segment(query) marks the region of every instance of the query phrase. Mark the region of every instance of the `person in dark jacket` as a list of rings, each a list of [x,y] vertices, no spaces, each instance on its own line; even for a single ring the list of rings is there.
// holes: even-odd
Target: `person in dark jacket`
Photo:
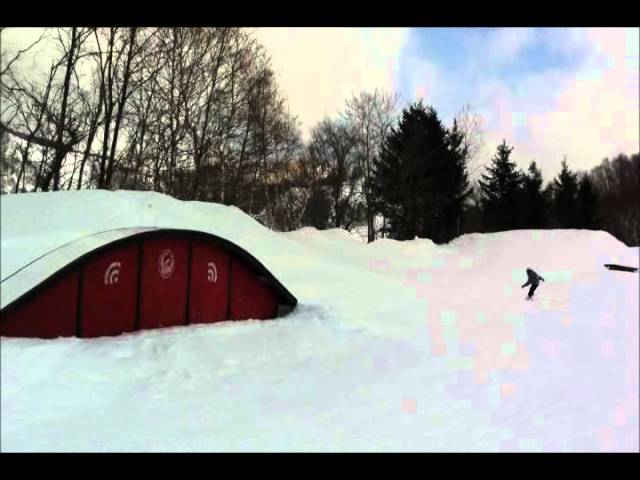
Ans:
[[[538,288],[540,280],[544,281],[544,278],[539,275],[531,269],[527,267],[526,271],[528,278],[527,282],[520,288],[523,288],[531,284],[527,299],[532,299],[535,291]]]

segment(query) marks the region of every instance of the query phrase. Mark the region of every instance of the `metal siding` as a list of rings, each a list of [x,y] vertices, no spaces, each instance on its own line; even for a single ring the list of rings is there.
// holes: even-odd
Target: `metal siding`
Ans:
[[[64,274],[59,278],[46,286],[32,298],[8,313],[3,313],[0,322],[0,335],[11,337],[33,337],[44,338],[71,337],[76,335],[77,311],[78,271],[74,270]]]
[[[140,295],[140,310],[139,329],[145,329],[184,325],[184,320],[186,305],[188,240],[173,235],[161,238],[147,239],[143,242],[142,255],[142,273]],[[166,276],[170,269],[166,260],[173,255],[173,269],[170,274]],[[166,278],[163,278],[163,271]]]
[[[108,250],[87,262],[83,268],[82,289],[81,320],[80,330],[83,337],[93,337],[117,335],[135,330],[135,323],[137,291],[138,255],[138,244],[132,241],[130,244]]]
[[[278,314],[277,289],[283,290],[292,308],[297,301],[267,272],[259,273],[245,260],[246,252],[223,240],[221,244],[207,236],[185,231],[165,231],[148,235],[135,235],[128,241],[106,246],[93,254],[78,258],[70,267],[55,274],[59,277],[32,288],[30,292],[3,311],[0,318],[0,335],[9,336],[51,338],[76,335],[84,337],[111,336],[135,330],[183,325],[187,323],[206,323],[224,320],[263,319],[275,318]],[[171,268],[158,259],[170,251]]]
[[[230,316],[232,320],[261,319],[268,319],[275,318],[277,311],[277,302],[275,292],[271,285],[268,284],[266,280],[258,275],[243,262],[239,258],[234,258],[232,263],[231,272],[231,292],[230,299],[231,303]]]
[[[191,275],[189,309],[189,323],[206,323],[227,320],[228,286],[228,253],[210,241],[199,239],[194,239],[192,249]]]

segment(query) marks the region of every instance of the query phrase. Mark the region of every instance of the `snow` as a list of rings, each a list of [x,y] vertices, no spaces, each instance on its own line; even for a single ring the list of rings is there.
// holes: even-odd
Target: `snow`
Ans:
[[[230,240],[256,256],[300,301],[289,316],[271,321],[230,322],[138,332],[113,338],[48,340],[1,338],[0,444],[2,451],[629,451],[639,451],[638,354],[639,274],[605,270],[604,262],[638,266],[639,248],[629,248],[607,233],[580,230],[522,231],[466,235],[443,247],[425,239],[402,242],[385,239],[366,245],[347,231],[306,228],[290,233],[272,233],[236,208],[196,202],[182,202],[155,193],[86,191],[2,196],[2,279],[47,251],[92,233],[131,227],[164,227],[203,230]],[[532,303],[524,301],[527,266],[545,277]]]

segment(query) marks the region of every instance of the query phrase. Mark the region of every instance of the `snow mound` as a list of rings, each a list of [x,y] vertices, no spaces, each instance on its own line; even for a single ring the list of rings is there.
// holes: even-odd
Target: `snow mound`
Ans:
[[[80,236],[112,229],[146,226],[201,230],[226,238],[252,253],[296,295],[299,307],[287,317],[267,322],[232,322],[140,332],[113,338],[37,340],[3,338],[0,353],[0,444],[3,451],[627,451],[639,450],[639,274],[605,270],[605,262],[638,266],[639,248],[628,248],[607,233],[578,230],[529,230],[465,235],[444,246],[424,239],[401,242],[385,239],[361,246],[345,232],[305,230],[278,234],[268,230],[235,208],[196,202],[182,202],[156,193],[86,191],[2,196],[2,277],[33,257]],[[545,277],[532,302],[524,301],[527,266]]]
[[[197,230],[213,234],[230,241],[250,252],[278,278],[283,268],[283,257],[299,249],[297,243],[288,241],[257,222],[238,208],[209,203],[180,201],[169,196],[153,192],[89,190],[46,193],[30,193],[3,196],[1,204],[2,232],[0,247],[3,259],[0,270],[0,277],[4,279],[28,263],[65,244],[103,232],[120,229],[144,227],[171,228]]]

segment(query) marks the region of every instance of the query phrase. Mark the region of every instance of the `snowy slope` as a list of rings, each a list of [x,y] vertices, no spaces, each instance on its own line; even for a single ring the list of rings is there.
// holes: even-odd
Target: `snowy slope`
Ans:
[[[153,193],[89,191],[2,196],[2,279],[30,259],[79,236],[115,228],[155,226],[203,230],[228,239],[256,255],[300,301],[296,310],[285,318],[264,322],[225,323],[142,332],[113,338],[40,340],[1,339],[0,449],[8,451],[638,451],[638,323],[639,313],[638,274],[607,271],[603,263],[638,265],[638,253],[602,231],[524,231],[467,235],[443,247],[424,239],[402,242],[384,239],[365,246],[346,231],[305,229],[283,234],[272,233],[235,208],[195,202],[182,202]],[[533,302],[525,302],[526,267],[532,267],[545,278]]]

